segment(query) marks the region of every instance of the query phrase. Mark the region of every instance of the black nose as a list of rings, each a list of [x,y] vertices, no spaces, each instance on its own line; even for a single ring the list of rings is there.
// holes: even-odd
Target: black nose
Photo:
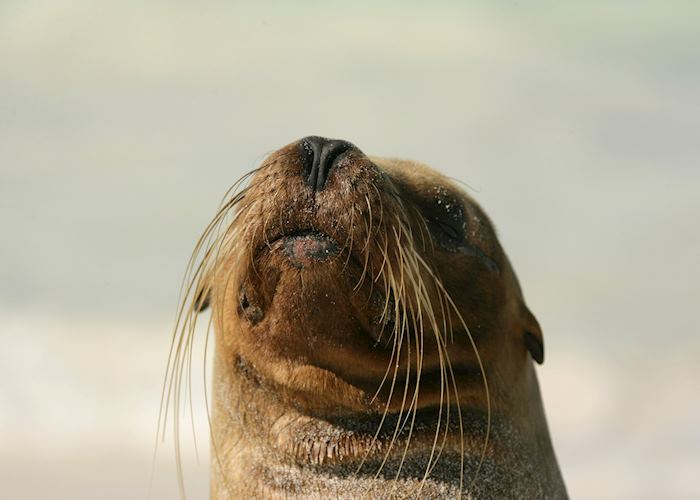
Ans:
[[[308,185],[314,190],[319,191],[323,190],[330,175],[331,171],[337,164],[343,155],[355,147],[352,144],[346,141],[325,138],[317,136],[309,136],[300,141],[301,154],[304,166],[304,176]]]

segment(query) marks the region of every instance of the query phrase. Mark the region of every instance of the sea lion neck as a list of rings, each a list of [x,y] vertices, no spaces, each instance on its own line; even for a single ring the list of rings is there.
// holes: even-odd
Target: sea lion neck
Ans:
[[[414,415],[375,413],[315,416],[302,411],[273,384],[261,378],[245,360],[236,360],[236,371],[227,370],[231,362],[216,357],[215,384],[217,391],[213,414],[212,499],[229,499],[248,497],[279,498],[407,498],[479,498],[483,499],[526,498],[535,491],[535,498],[562,498],[557,492],[563,489],[544,420],[515,417],[511,411],[498,411],[489,418],[484,412],[464,408],[459,416],[456,408],[450,408],[451,417],[441,416],[438,408],[423,410]],[[526,403],[518,411],[536,417],[541,416],[542,408]],[[482,448],[487,429],[490,437],[487,449]],[[410,428],[405,424],[407,417],[411,418]],[[443,421],[436,434],[436,422]],[[436,453],[441,460],[432,460]]]

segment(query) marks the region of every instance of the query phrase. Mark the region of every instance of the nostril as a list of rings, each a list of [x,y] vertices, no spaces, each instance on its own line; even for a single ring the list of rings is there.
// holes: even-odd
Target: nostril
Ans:
[[[309,176],[314,165],[314,160],[316,153],[312,144],[309,139],[304,139],[301,143],[301,152],[302,162],[304,166],[304,176],[307,177]]]
[[[342,156],[354,147],[351,143],[345,141],[329,139],[316,136],[310,136],[301,140],[300,145],[302,162],[304,166],[304,176],[308,185],[314,190],[319,191],[324,189],[334,167],[336,167]]]
[[[333,168],[336,167],[343,156],[350,148],[348,144],[341,141],[332,141],[332,143],[322,151],[322,155],[318,171],[318,177],[316,181],[316,190],[322,190],[325,186]]]

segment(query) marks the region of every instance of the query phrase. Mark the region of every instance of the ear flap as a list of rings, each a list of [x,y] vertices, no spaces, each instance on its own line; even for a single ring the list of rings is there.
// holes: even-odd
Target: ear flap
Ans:
[[[210,306],[210,302],[211,288],[200,288],[197,292],[194,302],[194,310],[196,313],[200,313],[206,310]]]
[[[523,303],[522,307],[523,313],[523,329],[522,333],[525,346],[534,360],[539,364],[544,363],[544,344],[542,332],[538,322],[534,316],[527,307]]]

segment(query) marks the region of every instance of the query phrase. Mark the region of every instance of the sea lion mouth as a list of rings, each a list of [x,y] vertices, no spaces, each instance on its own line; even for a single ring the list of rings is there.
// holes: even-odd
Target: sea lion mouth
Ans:
[[[253,259],[257,260],[265,251],[278,251],[288,258],[295,268],[303,268],[312,264],[328,261],[348,250],[347,246],[341,245],[337,236],[333,236],[323,230],[315,228],[305,228],[301,225],[301,229],[280,228],[276,231],[271,231],[264,235],[258,243],[252,253]],[[351,251],[349,258],[358,259]]]
[[[336,256],[340,253],[340,245],[332,238],[328,235],[319,231],[305,230],[281,236],[277,240],[281,245],[283,252],[294,266],[298,268],[303,268],[314,263],[326,261]]]

